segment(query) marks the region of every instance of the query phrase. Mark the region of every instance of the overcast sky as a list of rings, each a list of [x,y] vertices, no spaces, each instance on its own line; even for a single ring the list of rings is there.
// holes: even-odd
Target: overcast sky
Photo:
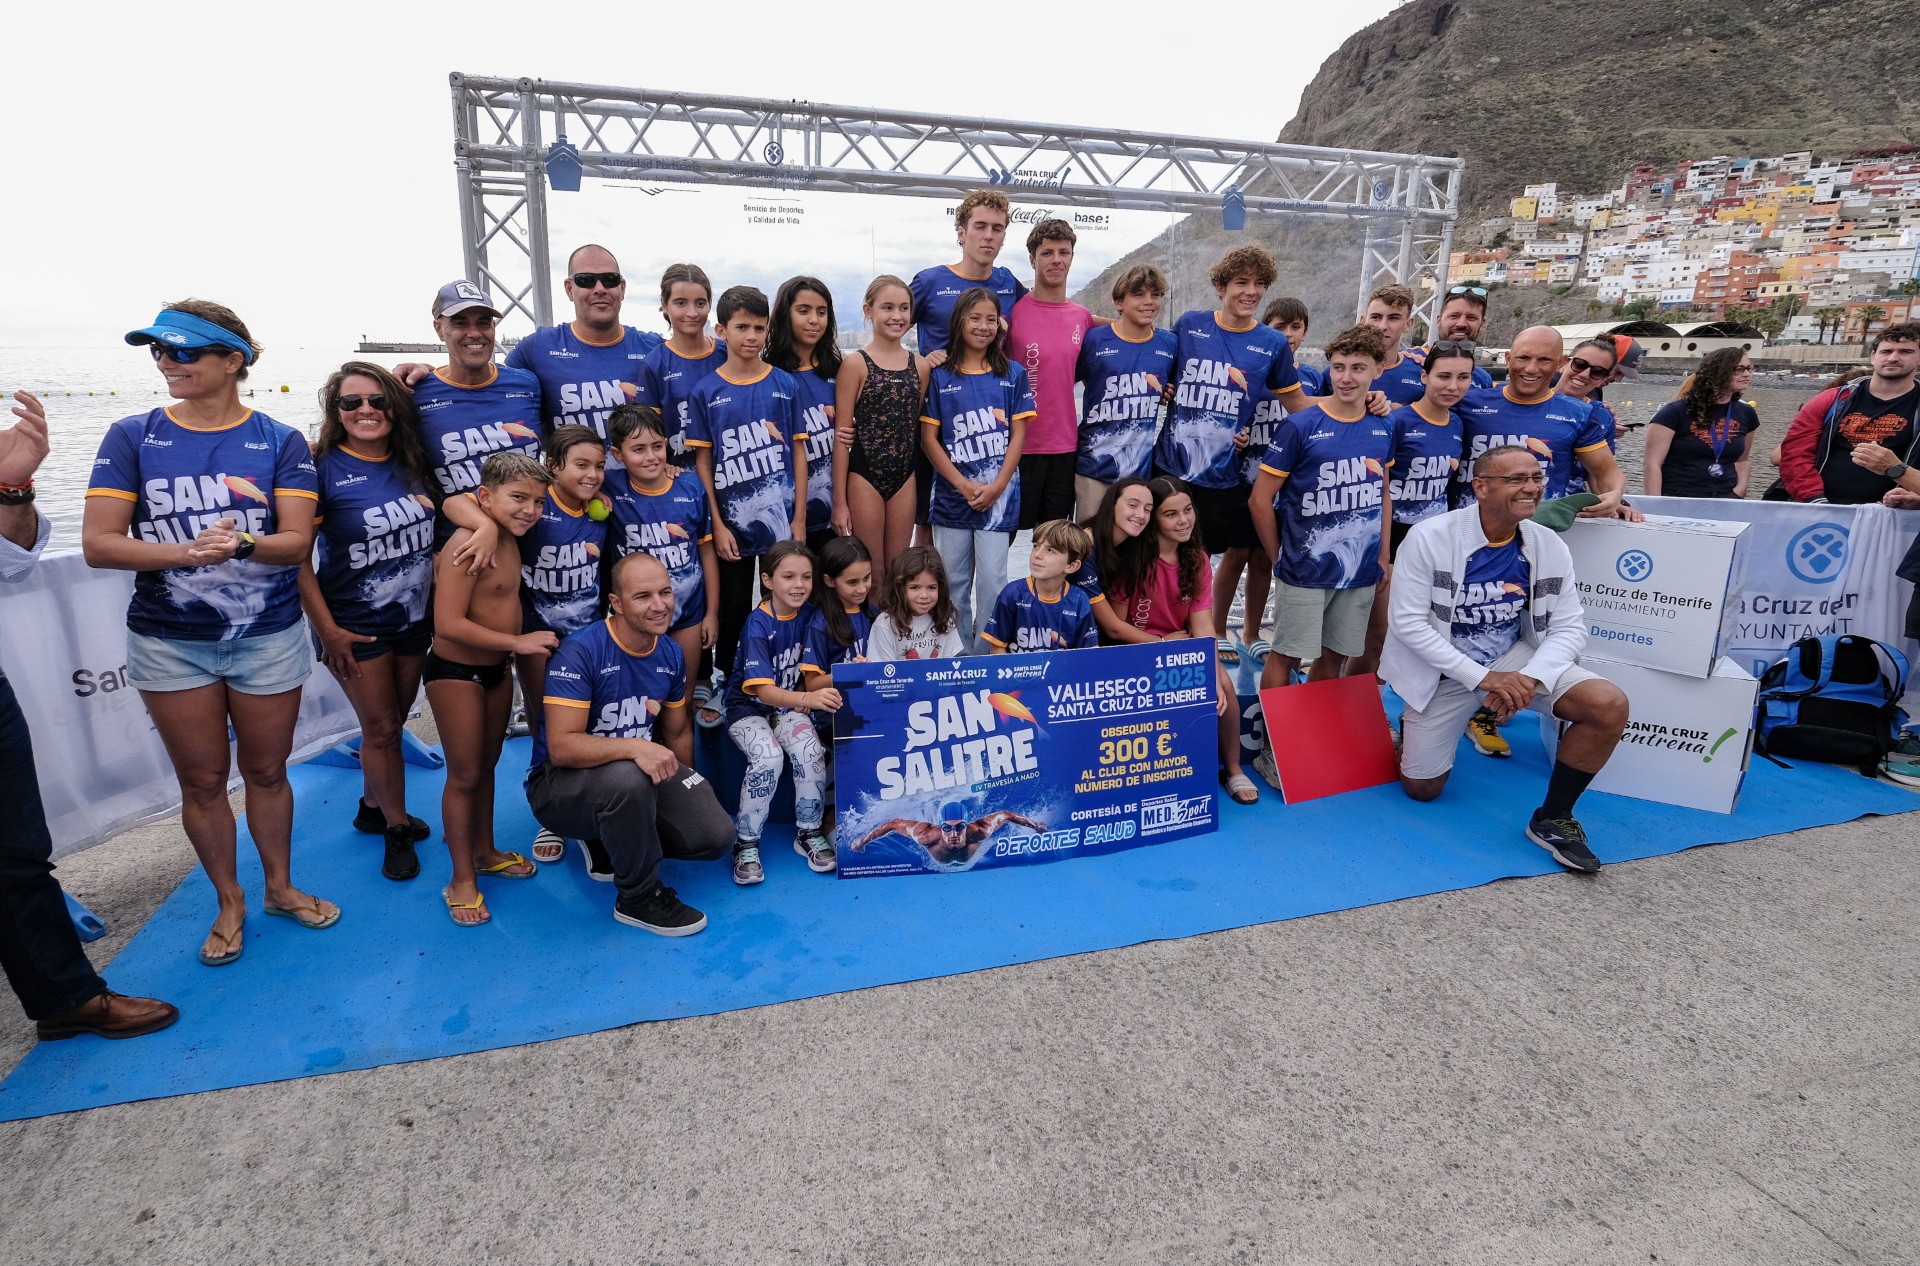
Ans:
[[[7,20],[4,240],[0,345],[106,342],[150,317],[162,300],[198,295],[233,305],[265,343],[336,346],[359,337],[430,339],[428,308],[435,287],[462,271],[451,149],[450,71],[1263,140],[1276,136],[1321,60],[1395,0],[1343,4],[1016,6],[893,4],[627,3],[265,6],[199,0],[186,6],[117,3],[24,5]],[[705,264],[719,286],[813,270],[833,281],[955,258],[951,229],[935,200],[807,197],[800,227],[769,230],[747,226],[738,190],[661,193],[589,179],[582,194],[552,196],[555,247],[603,239],[632,277],[626,319],[651,328],[658,323],[647,297],[660,267],[681,257]],[[1084,277],[1165,223],[1138,215],[1095,242],[1084,237],[1076,272]],[[1001,260],[1025,275],[1023,252],[1013,246]]]

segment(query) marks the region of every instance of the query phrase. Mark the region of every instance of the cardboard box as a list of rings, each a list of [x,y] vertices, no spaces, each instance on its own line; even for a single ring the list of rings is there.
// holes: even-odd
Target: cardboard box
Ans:
[[[1579,520],[1564,536],[1573,556],[1575,580],[1585,612],[1589,638],[1587,653],[1614,661],[1702,678],[1708,677],[1734,629],[1744,580],[1748,523],[1649,516],[1641,525],[1617,520]]]
[[[1628,730],[1609,761],[1591,785],[1594,790],[1656,802],[1723,813],[1733,812],[1751,756],[1755,697],[1759,683],[1730,657],[1717,660],[1710,677],[1699,678],[1587,657],[1581,666],[1614,682],[1627,694],[1631,705]],[[1550,761],[1556,753],[1559,723],[1542,722],[1542,737]]]

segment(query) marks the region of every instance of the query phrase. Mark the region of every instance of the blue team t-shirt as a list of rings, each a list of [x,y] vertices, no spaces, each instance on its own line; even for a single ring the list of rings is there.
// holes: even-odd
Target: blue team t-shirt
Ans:
[[[758,557],[778,542],[790,539],[796,489],[793,473],[797,388],[793,375],[764,364],[758,377],[737,382],[718,369],[695,385],[690,396],[685,444],[690,448],[711,448],[713,455],[713,483],[720,516],[736,538],[741,557]]]
[[[420,415],[419,433],[428,456],[431,477],[443,501],[478,488],[485,459],[495,452],[518,450],[538,460],[541,456],[540,383],[529,371],[496,365],[488,382],[471,388],[454,384],[445,377],[445,368],[437,370],[414,388],[414,399]],[[454,525],[442,515],[436,533],[436,550],[454,533]]]
[[[790,617],[777,617],[769,602],[762,602],[751,611],[743,628],[732,672],[728,674],[725,695],[725,720],[728,725],[746,717],[772,717],[777,709],[762,703],[744,689],[749,685],[768,685],[793,692],[802,689],[802,671],[822,671],[824,666],[810,662],[808,633],[813,617],[813,603],[806,603]]]
[[[1603,402],[1597,399],[1590,399],[1593,419],[1601,428],[1610,452],[1617,451],[1618,428],[1617,418]],[[1588,491],[1585,467],[1576,465],[1567,482],[1567,495]]]
[[[1328,384],[1327,371],[1323,368],[1317,368],[1301,364],[1296,361],[1295,369],[1303,394],[1311,398],[1327,394]]]
[[[342,444],[315,457],[319,494],[314,572],[331,617],[342,629],[365,636],[390,637],[425,619],[431,585],[435,508],[422,483],[394,455],[374,459]]]
[[[975,287],[986,287],[996,295],[1003,321],[1008,318],[1015,302],[1028,293],[1027,288],[1005,267],[995,266],[986,280],[974,280],[963,277],[952,265],[941,265],[922,270],[913,277],[909,287],[913,302],[912,315],[917,328],[919,353],[924,356],[946,348],[953,308],[960,295]]]
[[[674,631],[699,623],[707,615],[705,574],[699,547],[713,538],[710,513],[703,485],[693,471],[671,471],[671,479],[655,488],[636,488],[624,468],[611,464],[606,471],[601,497],[609,505],[610,541],[616,559],[634,551],[646,551],[667,568],[675,597]]]
[[[683,707],[686,699],[686,677],[683,653],[670,636],[649,637],[630,644],[631,632],[617,631],[612,617],[591,624],[564,638],[548,660],[542,703],[584,709],[588,714],[586,733],[602,737],[652,739],[654,722],[663,708]],[[535,730],[530,770],[548,763],[544,725]]]
[[[1521,625],[1530,587],[1530,566],[1522,551],[1518,531],[1504,542],[1486,544],[1469,556],[1462,581],[1462,591],[1454,609],[1450,633],[1454,647],[1480,665],[1490,665],[1520,641]]]
[[[689,415],[689,399],[695,385],[726,363],[728,350],[723,340],[712,340],[710,351],[690,358],[678,352],[669,341],[662,341],[644,356],[641,365],[636,400],[659,409],[665,422],[670,451],[677,456],[686,452],[685,433]]]
[[[600,608],[600,561],[608,530],[606,523],[593,520],[583,509],[569,510],[550,486],[539,520],[520,538],[521,592],[524,626],[528,631],[549,630],[563,638],[593,622]]]
[[[1372,585],[1380,579],[1379,555],[1382,533],[1382,496],[1392,463],[1395,431],[1389,420],[1366,413],[1358,421],[1341,421],[1315,405],[1283,418],[1260,468],[1284,478],[1276,503],[1282,549],[1273,574],[1284,583],[1300,588],[1349,589]]]
[[[1369,389],[1383,392],[1390,403],[1396,406],[1409,404],[1425,395],[1426,387],[1422,363],[1403,351],[1396,351],[1397,362],[1382,368]]]
[[[1068,575],[1067,580],[1069,584],[1085,593],[1091,602],[1105,601],[1103,586],[1093,559],[1090,557],[1083,560],[1075,570]]]
[[[831,531],[832,495],[832,459],[834,443],[835,381],[810,370],[793,374],[796,387],[795,403],[799,419],[798,428],[806,437],[806,458],[807,534]]]
[[[181,425],[166,408],[115,421],[101,442],[86,495],[123,499],[134,506],[130,532],[137,540],[184,544],[221,519],[233,519],[237,530],[259,537],[277,532],[276,496],[287,495],[318,501],[318,479],[307,442],[299,432],[254,410],[218,430]],[[209,565],[137,572],[127,626],[141,635],[188,641],[223,641],[278,633],[301,619],[296,566],[264,564],[250,558]]]
[[[1525,404],[1513,399],[1503,387],[1471,390],[1454,411],[1462,418],[1467,453],[1463,476],[1482,453],[1496,446],[1519,445],[1534,453],[1545,470],[1547,482],[1541,498],[1554,499],[1567,495],[1570,476],[1578,466],[1578,455],[1608,446],[1601,424],[1593,418],[1591,403],[1556,394]]]
[[[848,660],[866,659],[867,647],[876,614],[872,607],[848,608],[842,607],[853,640],[844,645],[835,640],[828,628],[825,612],[816,606],[811,611],[809,627],[803,632],[808,642],[803,662],[811,669],[826,673],[835,664]]]
[[[1100,644],[1090,600],[1082,588],[1065,582],[1060,598],[1048,601],[1039,594],[1030,576],[1010,581],[1001,592],[980,634],[998,646],[1017,652],[1087,648]]]
[[[1277,394],[1299,385],[1292,352],[1284,334],[1259,323],[1241,331],[1227,328],[1212,311],[1198,310],[1185,313],[1173,328],[1178,342],[1175,369],[1176,391],[1168,418],[1154,453],[1154,466],[1199,488],[1234,489],[1243,483],[1243,464],[1232,440],[1241,430],[1265,434],[1284,413]]]
[[[642,363],[647,354],[664,341],[659,335],[625,325],[620,336],[608,343],[595,343],[582,336],[571,322],[538,329],[521,340],[507,355],[505,365],[533,373],[541,387],[540,429],[544,437],[563,424],[586,425],[605,441],[609,414],[616,408],[637,398]]]
[[[1122,478],[1145,478],[1149,473],[1164,387],[1171,379],[1178,342],[1172,331],[1155,329],[1145,340],[1135,342],[1120,335],[1117,324],[1091,328],[1083,339],[1075,376],[1084,384],[1076,474],[1104,483],[1113,483]]]
[[[988,370],[962,374],[950,364],[935,369],[930,376],[923,425],[937,426],[939,442],[964,478],[988,485],[999,477],[1010,443],[1012,422],[1035,416],[1035,405],[1029,381],[1023,367],[1010,364],[1006,375],[996,375]],[[979,531],[1012,531],[1018,526],[1020,504],[1019,474],[1016,468],[999,498],[983,512],[972,509],[958,491],[936,470],[929,515],[930,525]]]
[[[1460,468],[1463,449],[1463,431],[1458,418],[1448,411],[1441,422],[1435,422],[1417,404],[1405,404],[1386,417],[1397,433],[1391,481],[1393,521],[1410,525],[1448,510],[1451,487]]]

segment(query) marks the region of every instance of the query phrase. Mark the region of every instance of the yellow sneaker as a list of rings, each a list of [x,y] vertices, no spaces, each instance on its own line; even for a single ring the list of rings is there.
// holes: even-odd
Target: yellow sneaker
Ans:
[[[1492,712],[1483,708],[1474,714],[1467,727],[1467,735],[1476,749],[1485,756],[1505,758],[1511,755],[1510,743],[1499,732],[1498,721]]]

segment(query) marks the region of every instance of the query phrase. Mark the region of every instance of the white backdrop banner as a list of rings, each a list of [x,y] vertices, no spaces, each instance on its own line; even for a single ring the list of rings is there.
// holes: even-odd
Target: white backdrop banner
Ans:
[[[0,587],[0,664],[16,692],[31,731],[39,781],[57,858],[102,842],[135,825],[179,812],[180,796],[171,765],[137,691],[125,679],[125,613],[132,593],[133,573],[91,569],[77,553],[44,558],[22,581]],[[304,690],[292,759],[302,761],[358,731],[354,711],[331,674],[317,664]]]
[[[1920,528],[1920,512],[1893,510],[1877,504],[1854,506],[1633,496],[1632,504],[1647,514],[1746,522],[1752,525],[1748,542],[1745,590],[1726,654],[1757,678],[1799,638],[1848,633],[1861,634],[1902,649],[1916,668],[1920,668],[1920,645],[1904,638],[1905,613],[1914,586],[1895,577],[1895,570]],[[1920,695],[1910,674],[1907,708],[1913,712]]]

